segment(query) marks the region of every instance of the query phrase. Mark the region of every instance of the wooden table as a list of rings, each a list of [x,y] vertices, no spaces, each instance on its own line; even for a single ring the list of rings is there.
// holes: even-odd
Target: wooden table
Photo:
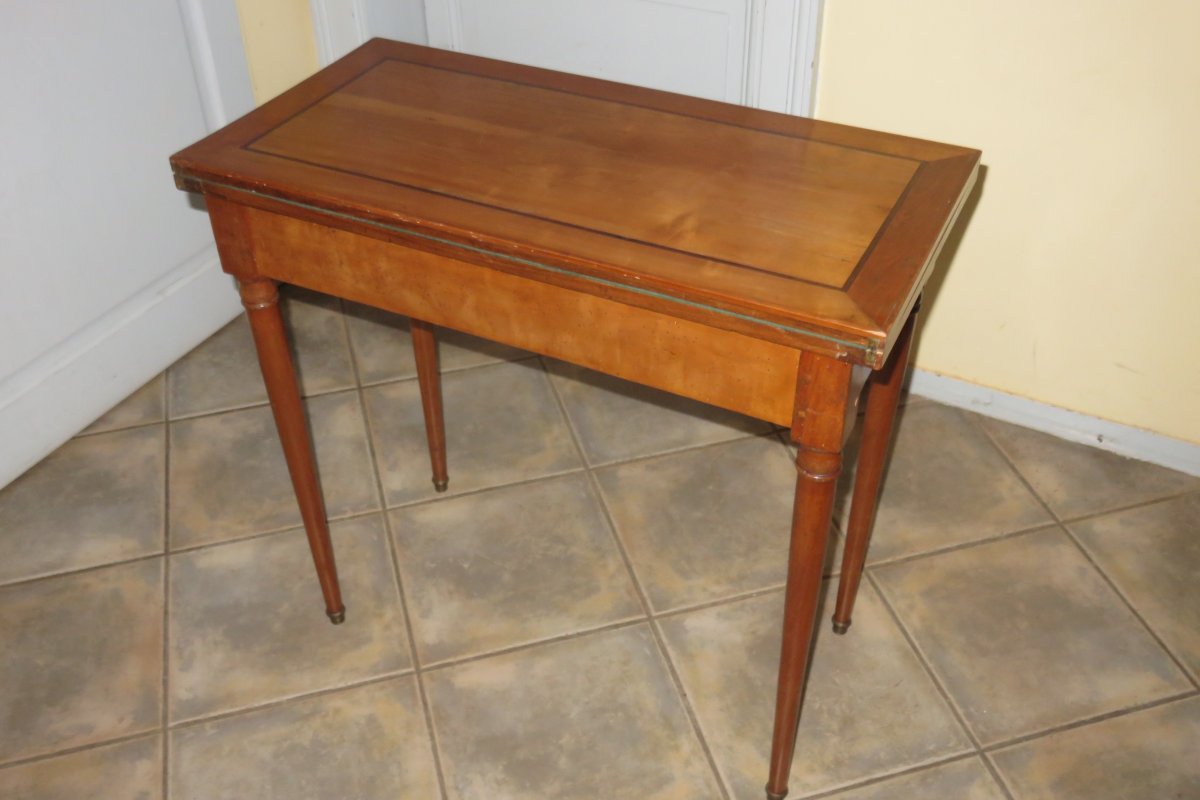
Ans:
[[[375,39],[269,103],[171,158],[178,187],[205,194],[223,268],[237,278],[331,620],[345,618],[312,451],[277,301],[280,281],[411,316],[435,480],[440,489],[447,479],[433,324],[458,329],[786,426],[799,449],[768,798],[783,798],[787,788],[837,477],[861,388],[867,386],[865,424],[834,626],[845,632],[860,577],[920,291],[976,176],[978,151]]]

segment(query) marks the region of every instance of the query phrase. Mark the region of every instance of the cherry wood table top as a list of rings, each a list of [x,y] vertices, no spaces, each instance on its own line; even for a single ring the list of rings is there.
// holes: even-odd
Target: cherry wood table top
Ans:
[[[979,151],[383,40],[373,40],[334,65],[170,159],[179,187],[291,213],[354,233],[397,236],[458,258],[876,368],[883,364],[975,179]]]

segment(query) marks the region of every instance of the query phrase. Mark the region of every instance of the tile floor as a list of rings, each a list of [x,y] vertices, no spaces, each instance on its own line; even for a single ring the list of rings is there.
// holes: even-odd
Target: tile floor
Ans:
[[[760,798],[768,750],[792,471],[787,444],[770,426],[622,384],[580,369],[447,333],[441,343],[452,481],[445,497],[432,493],[408,333],[398,319],[298,293],[288,303],[348,609],[345,626],[327,624],[244,321],[231,324],[0,493],[0,798],[39,798]],[[791,784],[794,798],[1200,798],[1200,480],[914,399],[904,407],[867,573],[851,633],[840,638],[821,626]]]

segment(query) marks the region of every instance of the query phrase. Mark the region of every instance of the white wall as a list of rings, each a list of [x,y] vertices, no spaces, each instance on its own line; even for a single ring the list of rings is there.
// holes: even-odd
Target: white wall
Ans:
[[[236,293],[217,265],[206,214],[174,186],[167,160],[171,153],[250,107],[251,100],[233,2],[123,0],[118,15],[110,4],[51,0],[11,0],[0,4],[0,143],[0,326],[0,487],[15,477],[212,332],[237,311]]]

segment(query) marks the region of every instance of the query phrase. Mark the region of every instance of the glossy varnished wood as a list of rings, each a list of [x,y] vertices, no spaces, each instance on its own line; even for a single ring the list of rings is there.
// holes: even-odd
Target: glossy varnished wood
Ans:
[[[783,425],[791,424],[798,350],[784,345],[501,270],[431,252],[415,250],[409,240],[387,241],[237,204],[210,195],[209,209],[216,225],[227,213],[245,223],[245,244],[254,251],[255,268],[278,279],[567,361]]]
[[[866,404],[863,427],[839,581],[836,606],[833,618],[833,630],[838,633],[845,633],[849,626],[867,552],[893,427],[906,372],[917,312],[914,308],[887,363],[882,369],[874,373],[866,386]]]
[[[791,428],[791,439],[797,446],[797,478],[789,553],[773,737],[766,792],[769,798],[779,800],[786,795],[802,698],[806,680],[837,479],[840,473],[853,378],[851,365],[817,354],[802,354],[796,393],[796,408],[801,410]]]
[[[431,462],[433,483],[437,492],[444,492],[448,487],[448,479],[445,431],[436,337],[434,326],[413,317],[410,321],[410,328]]]
[[[317,478],[314,454],[280,311],[277,282],[265,279],[247,279],[239,282],[239,290],[249,321],[271,407],[311,550],[329,618],[336,624],[344,620],[345,614],[322,495]]]
[[[208,191],[210,184],[302,205],[347,229],[384,225],[464,248],[462,258],[505,260],[514,268],[557,270],[643,295],[643,303],[669,314],[690,303],[718,327],[757,325],[800,346],[878,368],[915,298],[915,291],[971,182],[978,152],[376,39],[253,114],[173,157],[180,185]]]
[[[223,269],[238,277],[330,615],[340,619],[341,602],[307,430],[274,294],[275,281],[291,283],[410,316],[435,484],[446,485],[445,444],[433,325],[451,327],[789,427],[799,455],[767,797],[785,796],[810,654],[835,487],[859,389],[871,369],[884,369],[869,382],[866,431],[837,618],[848,625],[912,331],[910,313],[976,175],[977,151],[376,39],[253,112],[171,158],[178,186],[205,193]]]

